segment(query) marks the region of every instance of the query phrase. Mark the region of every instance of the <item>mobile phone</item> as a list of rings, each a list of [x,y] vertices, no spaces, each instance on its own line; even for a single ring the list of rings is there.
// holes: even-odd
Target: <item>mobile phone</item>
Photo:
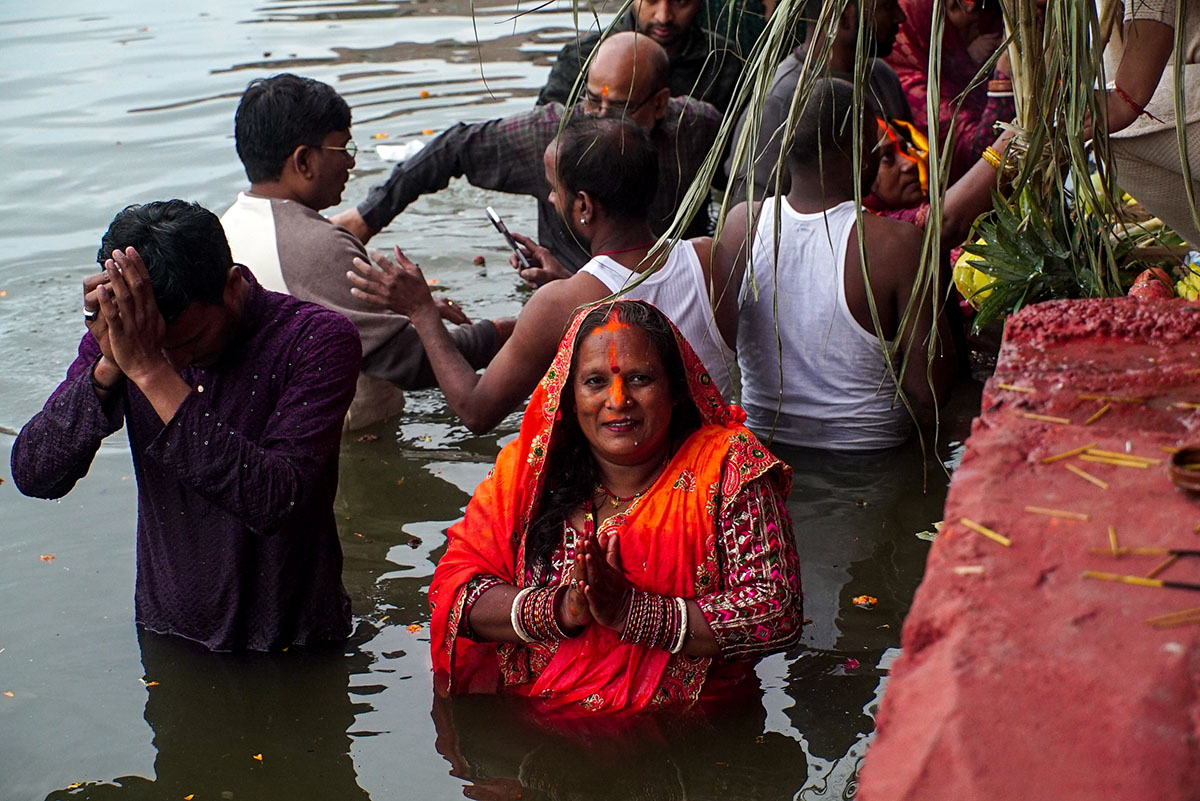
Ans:
[[[513,237],[500,217],[490,205],[486,210],[487,217],[500,234],[504,237],[510,247],[516,254],[519,261],[524,269],[528,269],[531,265],[520,247]]]

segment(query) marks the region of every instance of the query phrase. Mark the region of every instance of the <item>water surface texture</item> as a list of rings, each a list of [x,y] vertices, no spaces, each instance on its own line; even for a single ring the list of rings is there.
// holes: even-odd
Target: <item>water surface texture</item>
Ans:
[[[574,30],[568,2],[541,7],[460,0],[402,2],[182,3],[59,0],[0,7],[5,180],[0,199],[0,478],[0,799],[239,799],[576,798],[840,798],[849,796],[928,545],[914,536],[939,517],[947,476],[915,446],[885,457],[832,458],[812,453],[783,453],[797,468],[791,507],[803,566],[807,628],[802,646],[761,662],[762,703],[727,719],[649,724],[615,736],[602,729],[547,733],[516,704],[495,698],[434,704],[429,668],[427,586],[449,527],[518,423],[513,415],[492,436],[474,437],[450,414],[437,391],[413,393],[399,422],[372,429],[375,440],[344,439],[338,513],[357,630],[347,647],[328,653],[214,655],[167,636],[139,636],[132,622],[135,487],[123,432],[105,442],[88,476],[60,503],[22,498],[12,484],[7,462],[13,436],[60,380],[82,334],[79,281],[92,271],[100,236],[114,214],[127,203],[180,196],[222,212],[246,184],[231,139],[234,108],[248,80],[283,70],[309,75],[334,85],[354,107],[354,136],[363,150],[340,209],[357,202],[390,168],[372,151],[464,121],[477,121],[528,108],[544,78],[550,56]],[[399,244],[473,316],[516,314],[525,296],[482,209],[493,204],[517,232],[535,231],[533,200],[484,192],[457,181],[406,211],[373,244]],[[856,609],[851,599],[863,593],[879,598],[874,610]],[[941,439],[966,428],[958,411]]]

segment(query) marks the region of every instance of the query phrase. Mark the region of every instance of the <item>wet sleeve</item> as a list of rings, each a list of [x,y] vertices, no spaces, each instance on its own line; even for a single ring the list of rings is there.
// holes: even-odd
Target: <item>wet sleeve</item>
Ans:
[[[343,419],[354,394],[361,352],[358,336],[350,321],[329,311],[313,319],[293,346],[289,380],[262,434],[254,439],[224,422],[202,391],[194,390],[144,452],[149,460],[257,534],[270,535],[288,525],[293,515],[306,515],[305,497],[327,474],[329,462],[338,456]]]
[[[41,411],[24,426],[14,443],[11,455],[11,466],[14,482],[23,494],[34,497],[52,499],[64,497],[88,471],[102,440],[122,427],[125,396],[124,379],[114,390],[106,402],[102,404],[91,384],[93,367],[101,352],[98,344],[89,332],[81,341],[77,357],[68,369],[66,377],[52,394]]]
[[[748,659],[785,649],[798,641],[801,629],[802,603],[799,568],[790,520],[782,496],[767,476],[747,484],[734,502],[729,504],[718,520],[717,544],[722,576],[722,590],[696,599],[716,639],[725,660]]]

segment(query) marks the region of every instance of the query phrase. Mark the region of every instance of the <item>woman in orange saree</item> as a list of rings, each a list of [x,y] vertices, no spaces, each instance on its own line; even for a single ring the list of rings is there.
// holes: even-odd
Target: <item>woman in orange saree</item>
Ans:
[[[462,521],[451,528],[430,589],[432,653],[436,688],[446,694],[503,692],[529,696],[553,711],[626,715],[655,707],[689,708],[699,702],[731,697],[751,685],[752,660],[795,643],[800,634],[801,604],[798,561],[785,503],[791,472],[743,426],[744,412],[726,405],[686,341],[662,314],[645,302],[617,300],[577,314],[552,365],[532,395],[517,439],[502,450],[491,473],[475,492]]]

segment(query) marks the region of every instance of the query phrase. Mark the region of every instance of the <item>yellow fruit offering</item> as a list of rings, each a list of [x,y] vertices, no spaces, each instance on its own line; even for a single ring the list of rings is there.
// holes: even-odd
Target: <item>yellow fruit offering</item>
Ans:
[[[973,266],[973,262],[980,262],[984,260],[980,257],[963,250],[956,261],[952,273],[952,279],[957,289],[962,295],[974,308],[979,309],[984,301],[991,293],[991,288],[997,280]],[[981,238],[974,244],[986,244],[985,240]]]

